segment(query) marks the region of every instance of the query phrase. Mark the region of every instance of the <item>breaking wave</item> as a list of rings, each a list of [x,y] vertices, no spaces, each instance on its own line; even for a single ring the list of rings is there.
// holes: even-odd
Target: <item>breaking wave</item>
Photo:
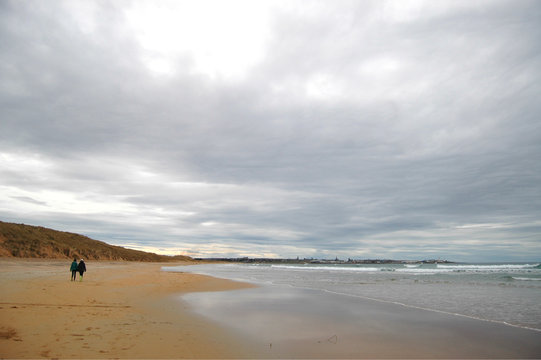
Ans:
[[[371,272],[384,271],[389,270],[384,268],[370,267],[348,267],[326,266],[305,266],[283,265],[271,265],[272,268],[287,269],[295,270],[310,271],[318,270],[331,271],[344,271],[367,272]]]
[[[442,264],[437,264],[437,268],[440,269],[463,270],[479,270],[483,271],[483,270],[487,271],[502,270],[515,270],[532,269],[539,268],[540,264],[492,264],[488,265],[468,264],[458,264],[454,265]]]
[[[365,266],[309,265],[279,265],[273,264],[270,268],[298,271],[314,271],[337,272],[371,273],[378,272],[394,272],[427,275],[453,273],[490,273],[513,272],[537,272],[541,269],[540,264],[446,264],[397,264],[393,266],[387,266],[383,265],[377,266]]]
[[[520,277],[512,277],[512,279],[520,281],[541,281],[541,278],[536,278]]]

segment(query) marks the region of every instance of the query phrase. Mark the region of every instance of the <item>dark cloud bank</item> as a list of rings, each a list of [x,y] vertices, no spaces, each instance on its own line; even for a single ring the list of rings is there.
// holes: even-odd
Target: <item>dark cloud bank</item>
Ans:
[[[92,3],[92,15],[81,15],[83,3],[2,1],[0,5],[0,217],[7,221],[23,222],[79,232],[115,244],[174,253],[183,252],[199,256],[227,256],[445,258],[460,260],[536,260],[541,252],[541,106],[538,98],[541,93],[541,5],[534,1],[453,2],[405,8],[398,3],[372,2],[315,3],[311,9],[271,7],[263,57],[234,77],[196,72],[197,59],[186,51],[167,55],[175,70],[167,74],[150,71],[144,62],[148,54],[130,28],[126,10],[133,2]]]

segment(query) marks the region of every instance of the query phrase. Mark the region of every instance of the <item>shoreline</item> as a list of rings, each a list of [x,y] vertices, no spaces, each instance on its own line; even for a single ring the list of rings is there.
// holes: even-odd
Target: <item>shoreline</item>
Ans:
[[[416,307],[405,307],[400,304],[350,296],[313,289],[292,288],[288,286],[267,285],[248,289],[241,294],[218,292],[206,294],[191,293],[184,295],[185,299],[197,309],[198,313],[233,329],[251,343],[257,344],[260,357],[269,358],[326,358],[330,359],[389,358],[479,359],[538,358],[541,354],[541,334],[537,331],[441,312],[436,312]],[[242,317],[243,322],[235,321]]]
[[[1,258],[0,266],[0,358],[240,358],[253,357],[254,353],[246,347],[226,329],[191,311],[187,305],[178,299],[179,294],[197,292],[234,290],[253,287],[253,285],[196,274],[166,272],[161,270],[162,266],[186,265],[191,263],[154,263],[95,261],[87,261],[88,270],[82,281],[70,282],[69,261],[61,260],[21,259]]]
[[[204,294],[192,293],[183,295],[183,300],[188,301],[199,314],[235,330],[249,342],[258,345],[258,351],[266,358],[506,358],[541,358],[541,333],[538,329],[525,327],[458,313],[447,307],[451,302],[438,303],[439,309],[429,308],[377,297],[372,293],[364,295],[357,290],[351,293],[331,290],[327,287],[309,286],[316,279],[304,271],[294,275],[286,271],[269,273],[260,268],[243,271],[241,267],[235,271],[230,268],[218,270],[203,267],[200,273],[228,277],[232,279],[251,279],[260,286],[237,293],[221,292]],[[370,283],[357,276],[340,279],[344,284],[360,286],[367,293]],[[394,286],[389,282],[380,287],[379,291],[405,291],[404,286]],[[337,278],[323,273],[315,273],[327,282]],[[434,291],[443,288],[430,285],[420,293],[426,295],[428,289]],[[287,281],[286,277],[294,277],[299,281]]]

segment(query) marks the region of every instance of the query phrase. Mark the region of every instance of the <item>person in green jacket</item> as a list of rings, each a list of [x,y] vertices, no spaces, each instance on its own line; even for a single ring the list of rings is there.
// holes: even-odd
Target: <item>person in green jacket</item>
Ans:
[[[71,264],[70,270],[72,274],[71,277],[71,281],[75,281],[76,279],[76,275],[78,266],[76,258],[74,258],[73,262]]]

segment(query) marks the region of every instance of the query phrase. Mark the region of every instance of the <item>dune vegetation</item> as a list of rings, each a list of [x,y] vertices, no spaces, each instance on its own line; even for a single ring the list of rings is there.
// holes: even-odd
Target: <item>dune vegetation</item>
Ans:
[[[108,244],[104,242],[92,239],[86,236],[74,233],[59,231],[43,227],[4,222],[0,222],[0,257],[36,258],[61,259],[83,258],[93,260],[149,261],[153,262],[170,261],[181,261],[192,260],[186,256],[168,256],[125,248]]]

